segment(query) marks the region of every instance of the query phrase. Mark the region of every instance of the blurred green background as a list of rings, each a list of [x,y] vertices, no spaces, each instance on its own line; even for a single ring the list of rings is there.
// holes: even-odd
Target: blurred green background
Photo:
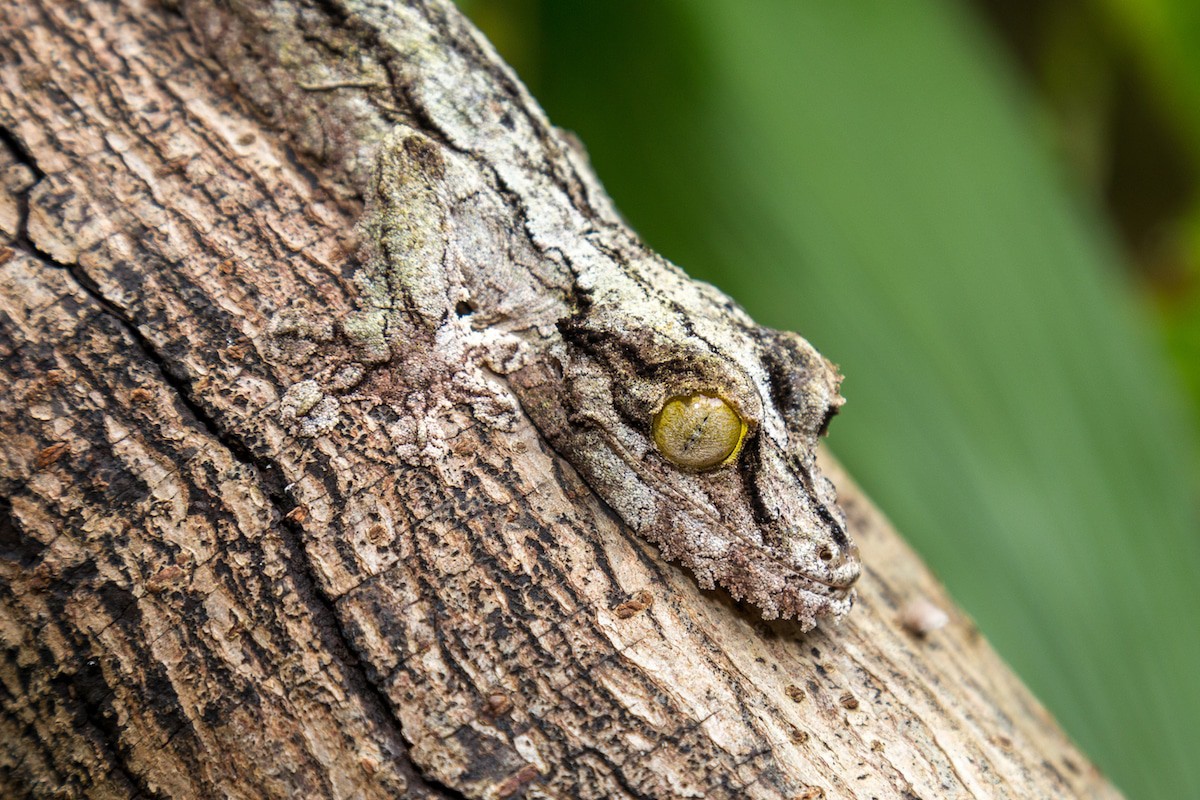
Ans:
[[[463,0],[462,4],[520,74],[557,124],[577,132],[619,208],[650,244],[694,275],[723,287],[764,324],[799,331],[843,368],[848,405],[831,429],[831,446],[1078,743],[1132,799],[1200,797],[1200,393],[1200,4],[1183,0],[837,0],[674,0],[589,3],[554,0]]]

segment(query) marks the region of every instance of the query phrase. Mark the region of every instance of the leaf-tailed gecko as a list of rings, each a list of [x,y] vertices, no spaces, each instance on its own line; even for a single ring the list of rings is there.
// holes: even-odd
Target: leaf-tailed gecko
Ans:
[[[509,185],[513,174],[411,129],[399,127],[380,146],[362,232],[367,262],[358,277],[363,309],[341,324],[345,333],[359,342],[362,362],[403,361],[406,370],[439,370],[438,362],[418,355],[437,351],[453,360],[474,361],[493,378],[504,382],[542,437],[636,533],[691,570],[702,587],[722,586],[735,598],[754,604],[765,618],[795,618],[806,631],[821,617],[839,618],[850,610],[861,565],[831,484],[816,468],[817,440],[841,405],[838,370],[799,335],[763,328],[716,288],[692,279],[643,245],[613,213],[573,214],[570,209],[594,201],[563,186]]]

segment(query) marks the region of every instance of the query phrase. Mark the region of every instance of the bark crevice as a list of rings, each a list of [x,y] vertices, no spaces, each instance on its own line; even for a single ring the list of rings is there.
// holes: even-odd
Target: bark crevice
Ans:
[[[134,346],[138,355],[154,367],[193,421],[237,461],[254,471],[264,495],[270,500],[281,531],[297,591],[314,613],[314,618],[333,635],[334,641],[326,646],[331,655],[339,657],[352,674],[354,687],[375,703],[381,716],[403,737],[403,727],[386,695],[370,680],[350,637],[346,635],[333,599],[322,591],[302,543],[303,528],[290,517],[299,506],[287,493],[278,465],[254,454],[250,446],[226,429],[195,397],[191,378],[157,349],[128,312],[108,298],[80,265],[59,262],[30,239],[28,228],[30,197],[45,176],[30,152],[11,132],[0,126],[0,143],[9,148],[19,163],[31,169],[36,179],[16,196],[20,205],[18,229],[11,246],[30,255],[46,266],[67,273],[83,293],[96,304],[100,312],[117,324]],[[120,728],[106,718],[98,702],[90,704],[79,700],[79,714],[99,736],[113,756],[113,770],[136,789],[135,797],[161,797],[126,767]],[[11,540],[14,546],[20,541],[20,533],[11,515],[11,502],[0,496],[0,546]],[[422,774],[433,790],[452,800],[466,796]],[[71,676],[64,679],[70,686],[77,687]],[[64,694],[80,696],[79,690]]]

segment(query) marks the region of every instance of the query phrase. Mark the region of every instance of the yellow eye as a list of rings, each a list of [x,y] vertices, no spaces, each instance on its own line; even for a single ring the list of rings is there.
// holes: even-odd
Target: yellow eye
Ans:
[[[747,426],[741,417],[727,402],[713,395],[697,394],[671,398],[654,418],[652,426],[653,438],[660,452],[670,461],[679,466],[694,470],[706,470],[729,462],[737,455],[747,431]]]

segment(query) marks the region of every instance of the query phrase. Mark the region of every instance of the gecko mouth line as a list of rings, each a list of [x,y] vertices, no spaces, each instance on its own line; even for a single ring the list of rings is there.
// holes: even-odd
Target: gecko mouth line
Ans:
[[[841,599],[849,594],[857,580],[841,583],[828,582],[802,573],[795,573],[787,581],[798,584],[803,589],[815,594]]]

